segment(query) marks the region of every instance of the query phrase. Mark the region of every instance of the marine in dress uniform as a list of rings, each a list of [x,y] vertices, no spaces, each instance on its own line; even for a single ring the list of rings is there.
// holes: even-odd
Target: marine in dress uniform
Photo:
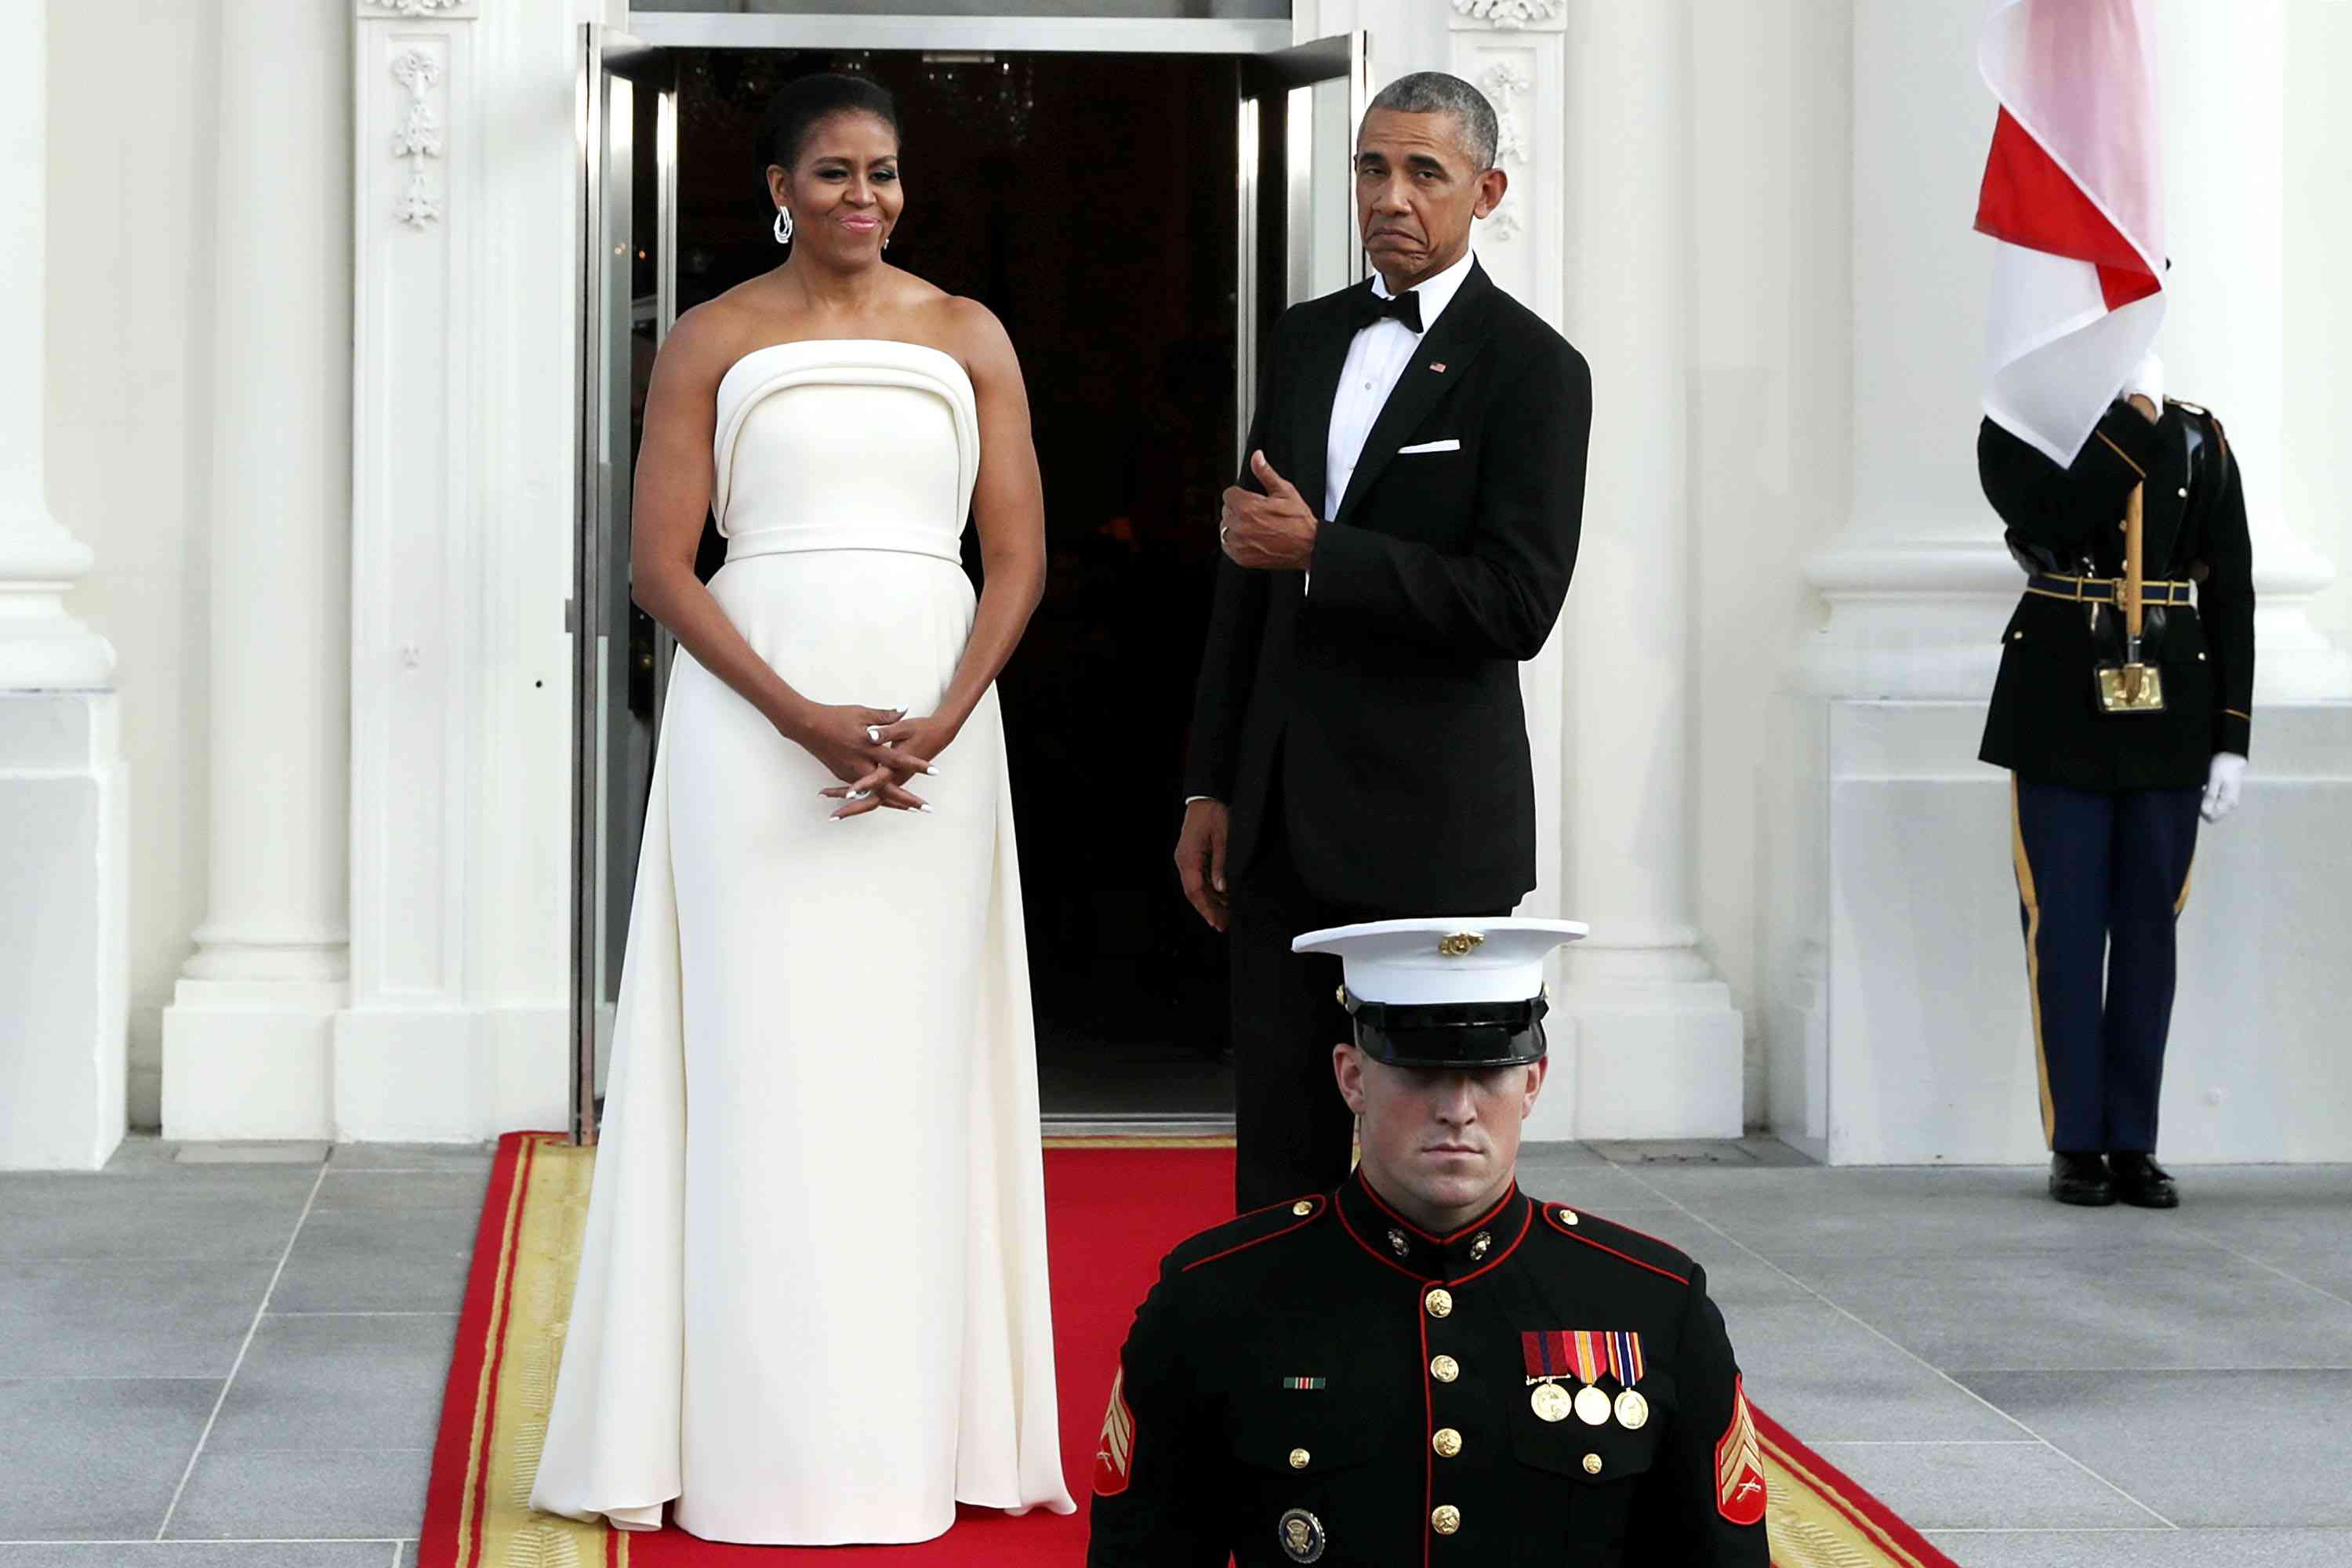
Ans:
[[[2176,982],[2176,921],[2187,902],[2201,806],[2210,821],[2234,803],[2249,745],[2254,651],[2251,549],[2239,468],[2219,418],[2196,405],[2168,399],[2155,420],[2118,397],[2066,468],[1988,419],[1979,436],[1979,479],[2030,580],[2009,624],[1979,757],[2012,773],[2012,855],[2032,1000],[2042,1122],[2053,1157],[2051,1193],[2064,1203],[2174,1207],[2178,1190],[2154,1159],[2163,1058]],[[2134,486],[2144,486],[2144,658],[2161,677],[2162,710],[2123,714],[2105,710],[2095,689],[2094,667],[2121,659],[2126,501]]]
[[[1126,1342],[1096,1462],[1089,1568],[1255,1568],[1261,1564],[1664,1564],[1766,1568],[1765,1474],[1731,1346],[1700,1267],[1676,1247],[1578,1208],[1522,1193],[1505,1164],[1500,1196],[1444,1235],[1417,1226],[1376,1183],[1369,1107],[1366,1163],[1333,1192],[1301,1195],[1198,1235],[1169,1254]],[[1573,929],[1558,921],[1379,921],[1298,939],[1302,950],[1342,954],[1358,1050],[1388,1066],[1458,1076],[1542,1059],[1541,957]]]

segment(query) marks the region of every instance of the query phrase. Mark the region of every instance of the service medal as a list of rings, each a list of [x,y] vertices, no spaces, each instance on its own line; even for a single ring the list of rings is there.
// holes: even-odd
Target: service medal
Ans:
[[[1612,1407],[1609,1396],[1598,1387],[1588,1384],[1576,1396],[1574,1402],[1575,1414],[1585,1425],[1598,1426],[1607,1424],[1611,1418]]]
[[[1557,1383],[1546,1382],[1536,1384],[1531,1395],[1531,1405],[1536,1415],[1547,1423],[1556,1423],[1566,1419],[1571,1412],[1573,1400]]]
[[[1634,1389],[1628,1388],[1621,1391],[1614,1401],[1614,1413],[1619,1423],[1628,1430],[1637,1430],[1646,1424],[1649,1415],[1647,1400]]]

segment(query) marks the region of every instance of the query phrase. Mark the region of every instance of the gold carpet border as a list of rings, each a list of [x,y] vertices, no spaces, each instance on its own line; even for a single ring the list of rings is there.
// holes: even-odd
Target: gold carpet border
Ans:
[[[1759,1433],[1767,1477],[1767,1523],[1771,1568],[1926,1568],[1922,1563],[1861,1515],[1859,1507],[1841,1508],[1830,1497],[1831,1489],[1800,1459]]]
[[[486,1396],[477,1406],[477,1434],[487,1412],[493,1412],[487,1471],[478,1476],[470,1458],[459,1531],[458,1568],[628,1568],[630,1533],[533,1510],[529,1500],[545,1437],[585,1225],[594,1152],[549,1134],[520,1153],[499,1277],[505,1298],[493,1303],[482,1383],[487,1394],[496,1368],[495,1404]],[[467,1556],[477,1505],[483,1502],[478,1558]],[[504,1306],[505,1343],[497,1342]]]

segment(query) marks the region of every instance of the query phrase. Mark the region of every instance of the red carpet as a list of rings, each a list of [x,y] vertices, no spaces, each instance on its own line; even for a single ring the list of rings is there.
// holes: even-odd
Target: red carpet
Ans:
[[[1232,1150],[1211,1142],[1083,1142],[1049,1146],[1045,1167],[1064,1463],[1078,1514],[1009,1516],[967,1509],[949,1535],[918,1546],[838,1548],[748,1547],[709,1544],[676,1530],[625,1533],[536,1513],[526,1506],[561,1347],[593,1156],[551,1133],[515,1133],[502,1139],[479,1229],[436,1450],[418,1555],[419,1568],[502,1568],[562,1563],[623,1568],[751,1568],[754,1564],[956,1565],[960,1568],[1078,1568],[1084,1556],[1093,1456],[1118,1352],[1133,1313],[1168,1247],[1229,1215]],[[1770,1495],[1768,1517],[1775,1568],[1955,1568],[1895,1514],[1759,1412],[1755,1412]]]

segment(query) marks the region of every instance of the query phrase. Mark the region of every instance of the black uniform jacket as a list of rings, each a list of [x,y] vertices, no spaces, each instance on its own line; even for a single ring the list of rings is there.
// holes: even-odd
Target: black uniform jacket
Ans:
[[[1088,1568],[1215,1568],[1318,1562],[1326,1568],[1422,1568],[1444,1564],[1767,1568],[1763,1481],[1731,1346],[1698,1267],[1671,1246],[1587,1214],[1513,1192],[1485,1217],[1451,1237],[1432,1237],[1394,1215],[1357,1174],[1336,1193],[1260,1210],[1194,1237],[1171,1253],[1129,1331],[1097,1465]],[[1531,1337],[1565,1330],[1638,1334],[1643,1363],[1635,1386],[1648,1406],[1638,1426],[1540,1417],[1528,1373]],[[1593,1386],[1613,1396],[1620,1381],[1605,1374]],[[1580,1391],[1570,1375],[1552,1398]]]
[[[1334,903],[1379,908],[1507,909],[1536,883],[1534,792],[1517,666],[1541,650],[1559,615],[1577,554],[1591,403],[1584,359],[1539,318],[1498,289],[1476,263],[1421,342],[1371,428],[1336,517],[1322,522],[1308,573],[1246,571],[1222,558],[1195,698],[1185,789],[1232,806],[1228,872],[1244,871],[1257,846],[1277,766],[1291,853],[1307,888]],[[1318,510],[1326,504],[1328,431],[1340,374],[1356,328],[1349,300],[1370,284],[1293,307],[1275,327],[1249,443]]]
[[[2034,781],[2099,791],[2200,786],[2216,752],[2247,754],[2253,677],[2253,596],[2248,525],[2237,463],[2217,418],[2195,405],[2169,400],[2155,424],[2121,401],[2111,406],[2072,466],[2064,468],[1989,419],[1979,437],[1979,478],[2014,552],[2035,571],[2074,576],[2120,578],[2125,547],[2121,523],[2129,490],[2143,480],[2144,574],[2150,580],[2194,581],[2195,605],[2147,606],[2142,659],[2160,668],[2167,708],[2159,714],[2110,715],[2099,710],[2094,689],[2094,666],[2121,658],[2120,611],[2028,590],[2002,633],[2002,655],[1979,757]]]

